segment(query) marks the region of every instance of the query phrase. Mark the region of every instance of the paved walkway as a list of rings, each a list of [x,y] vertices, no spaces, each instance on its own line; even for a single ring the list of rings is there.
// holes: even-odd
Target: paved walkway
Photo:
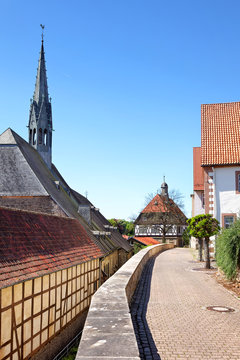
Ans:
[[[240,360],[240,301],[222,287],[209,275],[204,272],[192,270],[204,266],[194,261],[189,249],[175,248],[159,255],[156,259],[151,273],[151,263],[147,272],[144,276],[145,280],[145,298],[140,293],[135,300],[138,305],[138,338],[140,338],[140,346],[142,359],[158,359],[160,354],[161,360],[189,359],[198,360]],[[207,306],[221,306],[235,308],[234,312],[225,313],[207,310]],[[147,324],[141,323],[139,313],[145,313]],[[148,345],[143,344],[143,337],[148,341]],[[150,342],[152,337],[155,342]],[[145,335],[142,333],[145,327]],[[147,287],[149,283],[149,292]]]

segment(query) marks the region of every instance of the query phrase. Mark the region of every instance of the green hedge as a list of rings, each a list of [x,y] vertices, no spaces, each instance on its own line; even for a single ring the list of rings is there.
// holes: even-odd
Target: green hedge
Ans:
[[[217,237],[216,242],[216,259],[218,267],[225,273],[226,277],[230,280],[234,280],[236,277],[238,269],[240,265],[240,220],[237,220],[230,228],[222,230],[222,233]]]

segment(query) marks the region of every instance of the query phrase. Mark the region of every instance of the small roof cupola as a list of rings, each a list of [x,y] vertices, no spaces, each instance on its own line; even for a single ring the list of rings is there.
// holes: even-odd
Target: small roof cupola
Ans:
[[[165,181],[165,175],[163,178],[163,182],[161,186],[161,195],[167,197],[168,197],[168,186],[166,182]]]
[[[37,74],[33,99],[31,99],[29,121],[29,144],[33,146],[39,153],[50,169],[51,168],[52,158],[52,118],[51,97],[49,100],[48,90],[46,69],[44,47],[43,32],[42,33],[42,40],[40,53],[38,65]],[[43,31],[45,26],[41,25]]]

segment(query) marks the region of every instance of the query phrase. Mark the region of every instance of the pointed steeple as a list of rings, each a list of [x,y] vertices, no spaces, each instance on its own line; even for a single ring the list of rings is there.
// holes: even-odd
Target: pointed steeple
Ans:
[[[43,38],[42,38],[42,42],[40,54],[38,66],[37,75],[34,94],[33,99],[34,100],[38,103],[42,101],[43,99],[49,102],[48,93],[47,79],[46,72],[45,58]]]
[[[165,175],[163,178],[163,182],[161,186],[161,195],[167,197],[168,197],[168,186],[166,182],[165,181]]]
[[[47,81],[45,58],[44,48],[43,33],[40,53],[38,65],[36,81],[34,94],[31,100],[30,108],[29,123],[29,142],[39,153],[50,169],[51,168],[52,158],[52,114],[51,103],[49,100]]]

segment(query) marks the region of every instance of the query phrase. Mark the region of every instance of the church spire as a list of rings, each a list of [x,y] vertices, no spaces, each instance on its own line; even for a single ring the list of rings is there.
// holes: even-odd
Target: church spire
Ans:
[[[51,168],[52,156],[52,114],[51,103],[49,100],[47,81],[45,58],[44,48],[43,33],[42,34],[42,40],[40,53],[38,65],[36,81],[34,94],[31,100],[30,108],[29,125],[29,142],[33,147],[37,149],[39,153],[50,169]],[[41,25],[43,31],[44,27],[45,26]]]

